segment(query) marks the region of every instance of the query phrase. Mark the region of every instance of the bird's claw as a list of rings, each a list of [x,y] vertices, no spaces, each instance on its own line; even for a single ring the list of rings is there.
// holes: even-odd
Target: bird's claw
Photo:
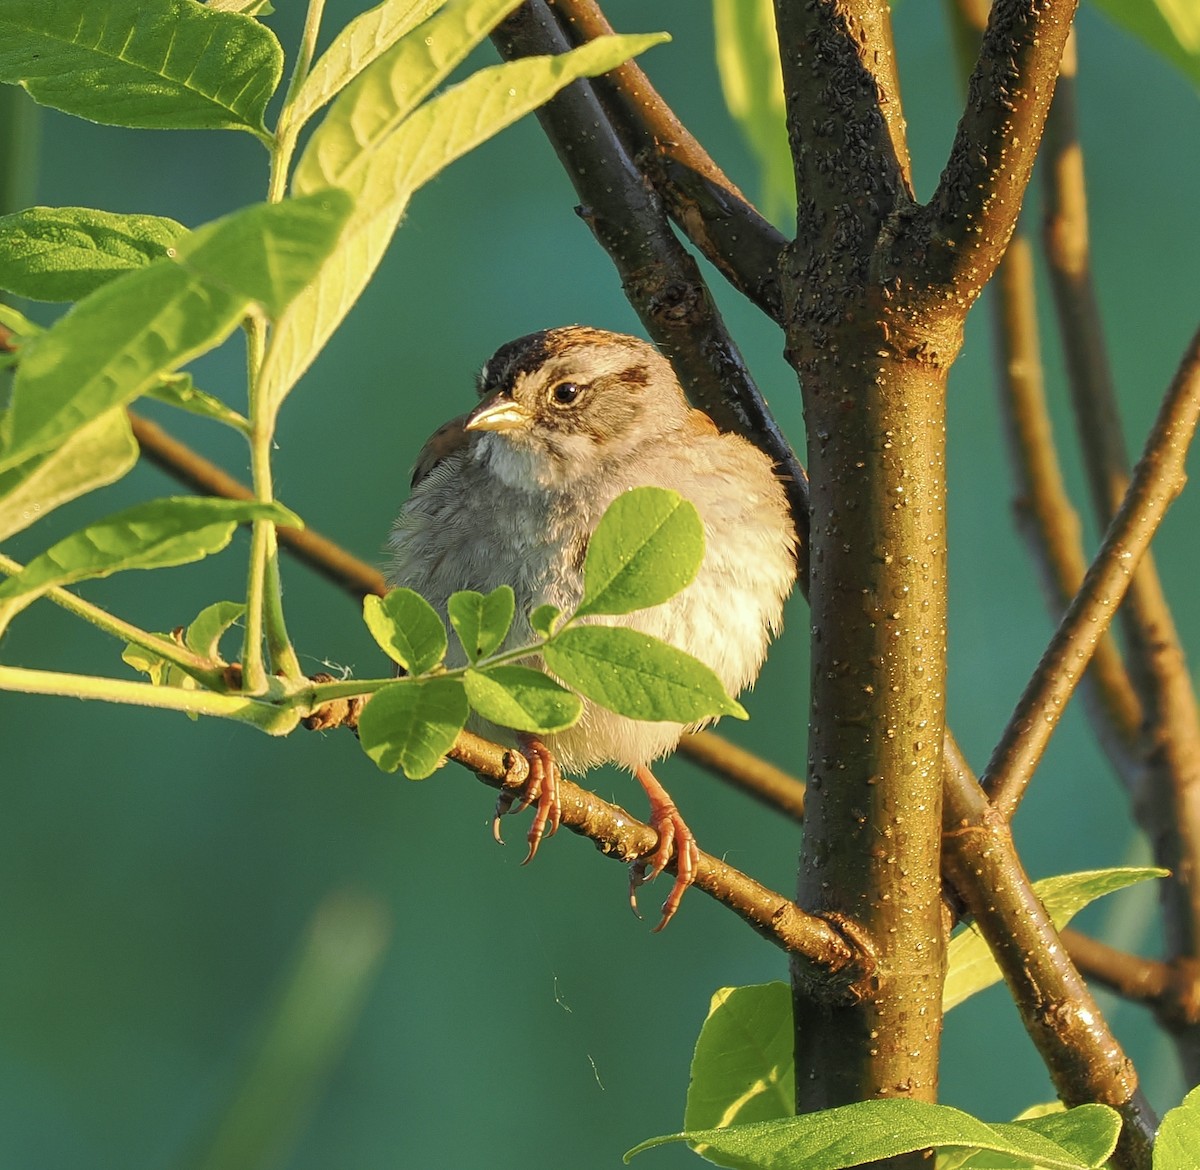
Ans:
[[[554,835],[561,823],[561,806],[558,793],[559,769],[549,749],[538,739],[521,737],[521,751],[529,766],[528,777],[519,795],[504,791],[498,798],[493,819],[493,836],[497,842],[503,844],[500,828],[500,818],[510,812],[516,813],[536,804],[536,813],[527,834],[528,852],[522,864],[527,864],[534,858],[543,839]]]
[[[676,912],[688,887],[694,883],[700,859],[700,852],[694,836],[670,800],[660,802],[652,799],[652,813],[650,823],[658,834],[658,842],[653,852],[635,861],[630,868],[629,898],[632,910],[640,918],[637,902],[637,888],[663,872],[674,854],[676,869],[676,878],[670,893],[662,907],[662,918],[652,931],[656,933],[664,929]]]

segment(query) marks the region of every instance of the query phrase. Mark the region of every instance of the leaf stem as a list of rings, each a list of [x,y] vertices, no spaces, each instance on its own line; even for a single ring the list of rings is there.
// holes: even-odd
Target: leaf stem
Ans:
[[[314,56],[325,0],[310,0],[296,58],[276,127],[271,149],[271,170],[268,192],[268,201],[277,202],[283,198],[291,159],[302,122],[294,121],[293,114],[295,100],[308,73]]]
[[[256,701],[240,695],[225,694],[94,676],[89,676],[0,665],[0,689],[21,692],[145,706],[234,719],[268,730],[282,731],[281,719],[287,719],[277,706]]]
[[[170,639],[137,627],[80,598],[64,588],[56,587],[46,592],[44,596],[62,608],[98,627],[106,633],[147,650],[170,662],[205,686],[216,691],[225,690],[225,684],[222,672],[207,658]],[[20,572],[24,566],[0,553],[0,570],[10,576]]]

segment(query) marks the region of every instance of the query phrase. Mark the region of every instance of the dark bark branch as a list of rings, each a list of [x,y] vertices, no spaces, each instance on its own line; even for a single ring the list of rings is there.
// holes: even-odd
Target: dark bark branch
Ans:
[[[1077,0],[994,0],[978,59],[968,84],[967,102],[942,177],[929,207],[927,269],[936,286],[929,294],[940,297],[950,290],[965,307],[971,305],[996,269],[1012,234],[1038,149]]]
[[[583,202],[580,213],[619,271],[625,293],[652,337],[674,362],[686,389],[719,426],[744,434],[774,459],[788,489],[801,543],[801,577],[806,576],[803,521],[808,509],[807,478],[793,451],[771,416],[717,310],[696,263],[673,234],[658,199],[624,149],[589,84],[577,81],[538,111],[538,117]],[[492,37],[504,59],[570,49],[570,44],[543,0],[532,0],[502,24]]]
[[[864,261],[870,256],[884,223],[900,208],[912,204],[911,179],[888,6],[878,0],[776,0],[775,5],[790,140],[798,195],[796,254],[799,268],[818,267],[826,257],[850,250]]]
[[[1168,958],[1200,956],[1200,714],[1185,654],[1153,558],[1147,553],[1138,565],[1119,615],[1128,645],[1131,670],[1145,709],[1146,764],[1135,799],[1135,814],[1152,841],[1157,862],[1173,872],[1162,887]],[[1076,419],[1096,513],[1102,524],[1110,523],[1128,483],[1128,463],[1103,328],[1090,267],[1085,177],[1076,106],[1076,65],[1073,39],[1063,60],[1062,74],[1047,126],[1045,242]],[[1177,1037],[1189,1075],[1200,1078],[1200,1046]]]
[[[778,283],[778,260],[787,241],[743,196],[661,97],[635,59],[591,83],[630,156],[636,158],[658,190],[671,217],[731,284],[778,322],[782,317]],[[576,44],[614,31],[594,0],[550,0],[572,42]]]
[[[1016,708],[986,770],[984,784],[992,800],[1005,815],[1012,815],[1065,707],[1128,588],[1135,569],[1171,502],[1186,483],[1185,458],[1200,415],[1200,335],[1197,331],[1163,403],[1122,504],[1081,587],[1067,611]],[[1195,799],[1200,799],[1200,786],[1196,786]]]
[[[1148,1170],[1156,1120],[1140,1091],[1136,1071],[1106,1023],[1086,985],[1066,954],[1056,931],[1020,863],[1006,816],[990,804],[951,737],[946,737],[946,785],[944,859],[947,874],[978,925],[1000,967],[1027,1030],[1044,1061],[1060,1097],[1068,1106],[1095,1101],[1110,1105],[1121,1114],[1124,1124],[1115,1162],[1124,1167]]]

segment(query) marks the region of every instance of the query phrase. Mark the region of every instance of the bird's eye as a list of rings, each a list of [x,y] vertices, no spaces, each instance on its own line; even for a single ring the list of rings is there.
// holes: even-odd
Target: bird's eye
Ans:
[[[581,393],[581,389],[577,384],[570,382],[563,382],[555,386],[551,392],[552,399],[560,405],[571,405]]]

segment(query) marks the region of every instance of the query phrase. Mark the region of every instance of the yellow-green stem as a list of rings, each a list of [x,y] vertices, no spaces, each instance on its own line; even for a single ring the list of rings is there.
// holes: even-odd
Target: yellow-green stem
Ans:
[[[43,595],[62,608],[87,621],[114,637],[136,645],[161,657],[211,689],[224,690],[224,680],[221,671],[213,667],[210,660],[173,641],[135,626],[82,599],[63,588],[53,588]],[[23,565],[0,553],[0,570],[9,576],[19,573]]]
[[[290,161],[302,123],[293,124],[292,115],[293,103],[308,73],[314,56],[325,0],[310,0],[296,59],[275,131],[271,153],[271,171],[268,190],[268,201],[277,202],[284,197]]]

